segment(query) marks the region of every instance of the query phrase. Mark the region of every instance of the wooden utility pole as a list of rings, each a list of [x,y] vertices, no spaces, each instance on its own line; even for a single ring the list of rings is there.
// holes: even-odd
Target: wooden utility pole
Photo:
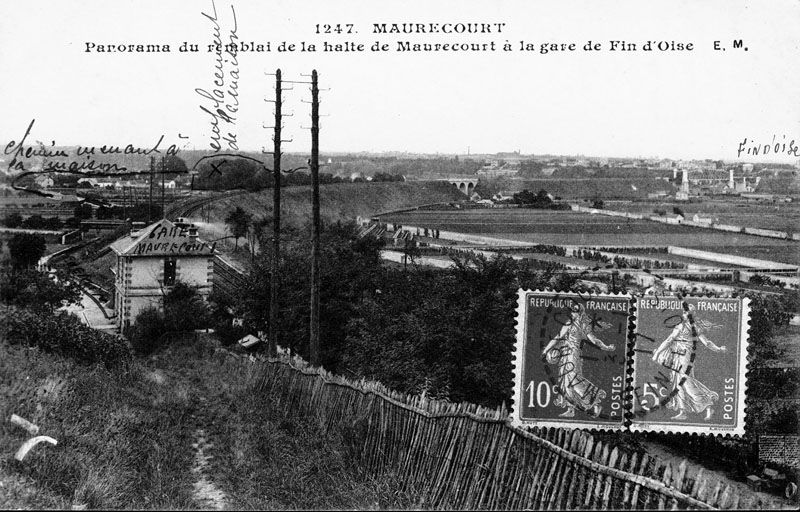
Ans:
[[[165,159],[163,155],[160,162],[161,164],[161,217],[164,218],[165,206]]]
[[[148,214],[148,225],[152,220],[152,212],[153,190],[153,186],[154,170],[155,164],[154,157],[150,157],[150,168],[149,191]]]
[[[312,183],[312,234],[311,279],[310,330],[310,363],[315,366],[319,366],[320,350],[320,278],[319,271],[320,249],[320,231],[321,227],[320,212],[319,171],[319,107],[317,71],[312,70],[312,92],[311,115],[312,119],[311,134],[311,158],[309,163]]]
[[[282,89],[281,70],[277,68],[276,73],[275,98],[275,115],[273,161],[273,256],[271,265],[270,286],[270,304],[268,337],[269,335],[269,354],[274,357],[277,353],[279,305],[278,300],[279,293],[278,282],[280,252],[280,193],[281,171],[281,155]]]

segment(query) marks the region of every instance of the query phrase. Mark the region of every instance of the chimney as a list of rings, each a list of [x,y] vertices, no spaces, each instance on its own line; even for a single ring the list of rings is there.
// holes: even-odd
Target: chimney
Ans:
[[[144,222],[140,222],[136,221],[138,222],[132,222],[131,227],[130,235],[131,237],[135,237],[139,235],[141,231],[145,226],[146,225]]]

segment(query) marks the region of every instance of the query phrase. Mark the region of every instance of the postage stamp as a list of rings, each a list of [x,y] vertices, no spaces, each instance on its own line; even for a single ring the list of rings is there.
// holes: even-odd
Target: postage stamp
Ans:
[[[689,297],[668,296],[664,297],[641,297],[636,300],[636,327],[634,341],[631,425],[632,431],[658,431],[669,432],[744,435],[747,349],[749,320],[749,299],[733,298]]]
[[[613,430],[624,428],[625,415],[626,353],[632,297],[624,295],[584,294],[521,290],[518,296],[514,402],[511,417],[514,424],[522,426],[589,428]]]

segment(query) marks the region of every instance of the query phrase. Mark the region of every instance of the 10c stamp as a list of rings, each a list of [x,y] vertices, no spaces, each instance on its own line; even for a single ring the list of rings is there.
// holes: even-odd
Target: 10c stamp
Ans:
[[[518,301],[518,322],[515,370],[515,393],[512,421],[519,425],[611,429],[623,429],[625,418],[624,395],[627,364],[626,350],[631,299],[628,295],[588,295],[520,290]]]

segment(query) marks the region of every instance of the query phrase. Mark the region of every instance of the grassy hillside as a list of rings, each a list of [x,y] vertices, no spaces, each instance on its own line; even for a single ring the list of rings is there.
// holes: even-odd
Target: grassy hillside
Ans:
[[[148,359],[136,360],[125,370],[111,372],[99,367],[89,367],[0,340],[0,467],[0,508],[66,508],[84,505],[89,508],[166,509],[190,509],[209,508],[198,493],[197,450],[200,434],[207,440],[203,455],[210,456],[201,474],[225,495],[224,504],[232,509],[311,509],[322,508],[361,509],[401,506],[390,478],[377,480],[356,473],[339,438],[307,419],[282,417],[271,411],[270,396],[254,394],[252,385],[259,376],[244,362],[216,352],[214,343],[202,338],[177,340],[170,347]],[[58,445],[37,445],[20,464],[12,456],[28,434],[6,420],[15,413],[39,425],[41,434],[56,438]]]
[[[354,220],[358,216],[370,216],[380,212],[427,204],[467,199],[451,185],[445,182],[395,182],[393,183],[356,183],[334,184],[321,187],[320,196],[321,214],[324,222],[330,222]],[[200,228],[200,237],[206,240],[213,240],[230,234],[223,220],[231,210],[240,206],[257,218],[272,215],[272,189],[262,191],[215,202],[208,208],[197,212],[192,218]],[[298,186],[282,189],[282,225],[301,229],[311,221],[311,188]],[[222,241],[232,250],[234,241]]]
[[[334,184],[321,187],[320,196],[321,214],[326,221],[351,220],[358,216],[369,216],[382,211],[392,210],[425,204],[467,199],[464,195],[459,193],[453,186],[443,182],[397,182],[393,183],[368,183]],[[302,225],[310,218],[311,208],[311,192],[309,187],[289,187],[282,190],[282,215],[288,224]],[[262,215],[266,212],[272,212],[272,189],[214,203],[216,212],[223,213],[236,206],[242,206],[255,215]],[[217,219],[225,216],[218,214]]]

